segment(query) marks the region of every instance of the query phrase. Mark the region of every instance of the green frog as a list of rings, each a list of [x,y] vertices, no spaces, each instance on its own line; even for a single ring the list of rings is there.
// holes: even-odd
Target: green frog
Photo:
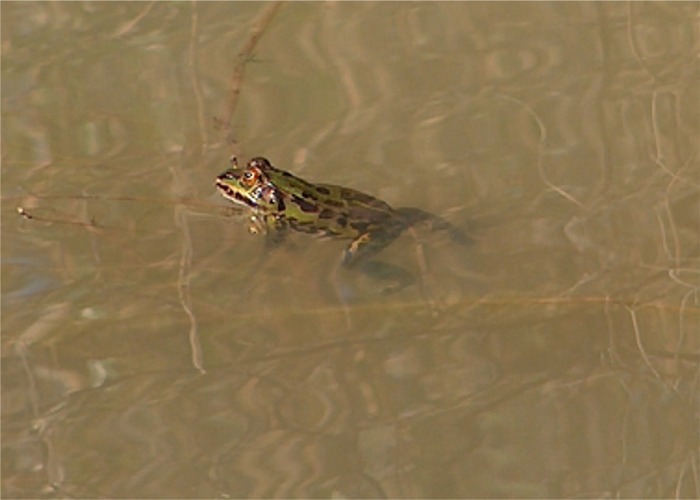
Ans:
[[[330,184],[314,184],[283,170],[274,167],[265,157],[252,158],[244,169],[239,167],[234,156],[231,160],[232,166],[216,178],[215,186],[226,199],[250,209],[252,213],[250,232],[262,232],[267,235],[268,241],[277,242],[283,239],[288,228],[301,232],[352,240],[344,252],[342,261],[344,266],[352,267],[376,254],[398,237],[403,231],[417,223],[429,223],[433,229],[445,230],[457,241],[464,242],[465,238],[462,233],[442,218],[416,208],[393,208],[385,202],[370,195],[352,189]]]

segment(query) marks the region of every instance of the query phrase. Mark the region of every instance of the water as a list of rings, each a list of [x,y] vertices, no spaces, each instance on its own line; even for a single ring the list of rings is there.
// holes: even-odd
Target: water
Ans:
[[[698,497],[698,233],[699,221],[697,3],[284,3],[264,27],[259,23],[271,3],[2,3],[2,495],[6,497],[583,497]],[[294,234],[282,247],[264,253],[262,238],[249,235],[244,214],[227,210],[212,185],[234,151],[244,159],[259,155],[312,181],[345,185],[373,194],[398,207],[412,205],[438,214],[469,233],[473,243],[464,246],[424,230],[409,232],[382,253],[382,259],[410,270],[417,283],[387,296],[374,281],[337,267],[344,243]],[[227,92],[237,59],[257,25],[265,29],[247,63],[232,121],[235,145],[217,123],[227,113]]]

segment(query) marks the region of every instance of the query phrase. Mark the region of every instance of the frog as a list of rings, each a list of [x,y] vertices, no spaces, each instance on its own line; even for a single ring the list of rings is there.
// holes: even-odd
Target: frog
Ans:
[[[454,240],[464,244],[468,240],[462,232],[441,217],[417,208],[394,208],[381,199],[354,189],[333,184],[313,183],[282,169],[273,166],[267,158],[257,157],[250,159],[244,168],[239,167],[237,158],[231,157],[231,166],[215,178],[215,187],[224,198],[251,211],[250,233],[265,233],[269,242],[277,243],[283,240],[289,229],[303,233],[350,240],[342,255],[342,266],[349,268],[357,267],[360,263],[367,262],[401,235],[405,230],[419,223],[427,223],[435,230],[443,230],[449,233]]]

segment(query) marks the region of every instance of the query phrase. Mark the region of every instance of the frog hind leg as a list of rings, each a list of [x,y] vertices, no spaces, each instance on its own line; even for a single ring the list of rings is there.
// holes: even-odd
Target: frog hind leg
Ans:
[[[353,267],[359,262],[367,259],[380,251],[400,235],[403,230],[407,226],[401,225],[396,225],[391,227],[367,232],[361,234],[352,241],[345,250],[343,257],[343,265],[346,267]]]
[[[415,277],[408,271],[400,267],[381,261],[370,259],[400,235],[406,226],[397,224],[391,227],[364,233],[353,240],[344,252],[343,261],[344,267],[351,268],[359,271],[372,279],[380,281],[386,285],[382,293],[387,294],[401,289],[415,282]]]
[[[465,245],[473,242],[472,238],[462,231],[441,217],[417,208],[406,207],[397,209],[397,211],[404,219],[407,227],[419,223],[426,223],[430,225],[431,230],[441,230],[447,232],[452,239],[456,243]]]
[[[416,279],[412,273],[401,267],[385,262],[377,260],[366,260],[357,264],[356,268],[362,273],[372,279],[382,283],[383,285],[382,293],[387,294],[395,292],[415,283]]]

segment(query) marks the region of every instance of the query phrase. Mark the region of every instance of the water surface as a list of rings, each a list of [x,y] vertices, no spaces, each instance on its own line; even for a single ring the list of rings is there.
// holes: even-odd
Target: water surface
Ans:
[[[281,5],[248,58],[233,119],[234,145],[217,120],[226,114],[228,86],[239,55],[270,5],[263,3],[2,3],[2,495],[6,497],[232,498],[237,497],[698,497],[699,217],[697,3],[302,3]],[[381,254],[383,259],[410,270],[416,283],[387,296],[373,280],[337,267],[344,243],[294,235],[281,247],[265,253],[262,238],[248,235],[245,214],[229,209],[214,191],[213,181],[234,151],[244,159],[259,155],[312,181],[340,184],[373,194],[398,207],[411,205],[439,214],[471,235],[472,244],[460,245],[423,229],[408,232]]]

